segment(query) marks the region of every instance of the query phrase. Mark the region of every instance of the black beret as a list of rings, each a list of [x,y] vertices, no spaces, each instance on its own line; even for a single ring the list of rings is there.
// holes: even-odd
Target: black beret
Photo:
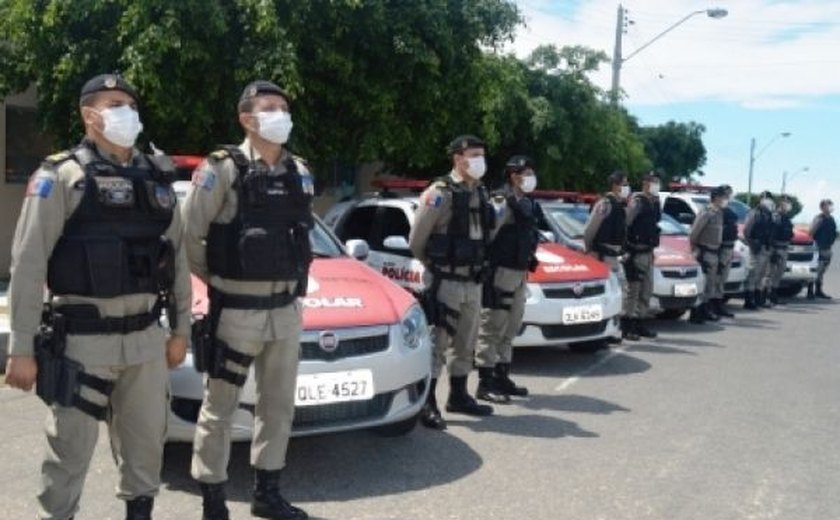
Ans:
[[[135,102],[139,103],[139,97],[135,89],[119,74],[100,74],[87,81],[81,89],[80,98],[83,98],[89,95],[104,91],[121,91],[132,97]]]
[[[257,80],[247,85],[243,91],[240,98],[240,102],[262,95],[277,95],[283,97],[287,103],[291,103],[291,101],[288,94],[273,82],[262,80]]]
[[[712,200],[722,198],[727,196],[728,192],[724,186],[714,187],[710,192],[710,196]]]
[[[643,181],[650,182],[657,182],[661,180],[658,174],[654,173],[655,172],[650,172],[643,177]]]
[[[792,198],[788,195],[787,194],[783,194],[781,195],[780,196],[780,202],[792,202]]]
[[[724,184],[719,187],[722,189],[726,192],[730,194],[733,190],[731,186],[727,184]]]
[[[485,148],[484,142],[479,138],[473,135],[463,135],[456,138],[448,145],[447,150],[450,155],[461,153],[466,150],[472,148]]]
[[[760,198],[765,198],[774,199],[773,193],[769,191],[765,191],[761,193]]]
[[[535,164],[534,160],[529,157],[522,155],[516,155],[509,158],[505,166],[506,170],[510,172],[519,172],[523,171],[527,169],[535,170]]]

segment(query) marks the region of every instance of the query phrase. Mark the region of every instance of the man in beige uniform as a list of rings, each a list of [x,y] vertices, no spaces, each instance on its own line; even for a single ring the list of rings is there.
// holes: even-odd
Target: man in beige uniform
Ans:
[[[631,196],[627,211],[627,256],[624,262],[624,268],[628,283],[628,291],[626,301],[626,320],[631,329],[625,337],[632,339],[657,337],[657,333],[647,328],[645,322],[649,319],[648,312],[653,289],[654,250],[659,246],[660,236],[659,222],[661,218],[661,211],[659,198],[660,180],[656,174],[650,173],[644,177],[642,191]]]
[[[448,150],[452,158],[453,168],[450,174],[437,180],[423,192],[409,239],[409,245],[413,255],[424,263],[431,274],[432,282],[425,295],[425,308],[430,321],[434,326],[434,354],[432,380],[427,402],[422,411],[421,423],[430,428],[445,429],[446,425],[438,408],[435,395],[436,384],[445,362],[446,351],[451,347],[454,354],[448,366],[450,377],[450,392],[446,411],[481,416],[492,415],[493,407],[478,404],[467,390],[467,378],[473,366],[473,359],[480,318],[482,284],[486,269],[486,249],[493,237],[497,218],[503,216],[504,206],[492,204],[480,180],[486,171],[483,142],[475,136],[460,136],[451,143]]]
[[[689,238],[690,244],[705,276],[705,288],[701,296],[699,305],[691,309],[690,322],[700,324],[708,320],[718,321],[720,317],[714,312],[710,302],[722,298],[722,294],[717,294],[721,287],[718,283],[719,270],[718,266],[719,258],[719,251],[722,241],[723,234],[724,216],[722,206],[727,197],[726,189],[718,186],[710,192],[711,203],[699,213],[692,227]]]
[[[292,127],[288,95],[273,83],[258,80],[246,86],[238,105],[239,121],[247,137],[239,147],[226,147],[210,155],[196,170],[183,208],[187,253],[192,272],[208,283],[211,328],[209,343],[198,349],[208,360],[205,396],[197,424],[191,474],[201,485],[205,520],[228,520],[224,489],[230,452],[230,427],[250,365],[253,361],[256,389],[255,427],[251,455],[256,477],[251,513],[264,519],[307,519],[305,512],[289,504],[278,492],[279,474],[284,465],[293,420],[302,320],[299,296],[304,295],[311,257],[309,231],[313,224],[311,209],[314,182],[305,167],[284,148]]]
[[[593,207],[584,230],[584,245],[586,253],[607,264],[618,279],[621,287],[623,299],[622,336],[627,339],[638,340],[639,338],[626,314],[628,309],[628,285],[621,259],[625,252],[627,234],[626,219],[626,201],[631,193],[625,172],[617,171],[608,176],[609,191]]]
[[[527,195],[536,188],[537,179],[532,159],[520,155],[509,158],[505,168],[506,183],[503,188],[493,194],[507,204],[504,218],[500,220],[499,231],[491,245],[489,254],[491,274],[484,286],[484,294],[476,361],[479,373],[479,384],[476,394],[476,398],[495,403],[510,403],[510,396],[527,397],[528,389],[517,385],[509,378],[513,351],[512,342],[521,327],[527,291],[526,286],[528,272],[537,268],[535,254],[539,238],[539,221],[544,218],[539,204]]]
[[[116,495],[127,503],[127,520],[150,520],[153,500],[159,489],[167,413],[168,366],[180,364],[186,353],[191,300],[189,273],[181,241],[181,228],[168,157],[143,155],[132,146],[142,126],[137,115],[138,96],[132,87],[116,75],[99,75],[85,84],[80,97],[81,112],[87,137],[76,149],[51,156],[32,176],[18,222],[12,252],[10,357],[5,371],[8,385],[28,391],[38,375],[38,395],[52,403],[46,424],[47,443],[39,501],[39,519],[67,520],[75,515],[98,436],[100,419],[106,420],[119,473]],[[66,341],[61,366],[77,363],[83,367],[79,391],[50,395],[53,370],[43,362],[42,348],[32,351],[42,314],[45,284],[54,296],[52,303],[55,313],[65,319]],[[157,321],[164,305],[171,324],[178,323],[170,337]],[[162,298],[169,291],[176,298],[166,306]]]

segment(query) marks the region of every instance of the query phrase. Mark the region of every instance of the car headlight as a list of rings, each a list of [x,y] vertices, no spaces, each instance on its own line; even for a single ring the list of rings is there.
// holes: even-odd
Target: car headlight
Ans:
[[[408,348],[415,349],[419,347],[423,339],[429,333],[426,317],[419,305],[412,305],[401,321],[401,330],[404,343]]]

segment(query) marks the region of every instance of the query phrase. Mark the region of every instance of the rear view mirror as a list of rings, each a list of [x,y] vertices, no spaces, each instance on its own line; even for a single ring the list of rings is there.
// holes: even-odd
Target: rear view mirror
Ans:
[[[365,261],[369,255],[370,249],[368,244],[365,240],[357,239],[352,239],[347,241],[345,246],[348,254],[354,258],[361,261]]]
[[[403,251],[409,251],[409,246],[408,242],[405,237],[396,235],[394,236],[389,236],[384,239],[383,244],[384,248],[392,250]]]

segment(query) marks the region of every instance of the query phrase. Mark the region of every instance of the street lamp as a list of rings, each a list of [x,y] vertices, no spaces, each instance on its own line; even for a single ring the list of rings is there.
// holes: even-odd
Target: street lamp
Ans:
[[[792,181],[792,178],[801,173],[808,172],[810,168],[806,166],[790,175],[789,176],[787,171],[784,171],[783,173],[781,190],[781,194],[784,195],[786,191],[787,180],[790,178]]]
[[[610,95],[613,105],[617,105],[618,101],[620,85],[620,75],[623,64],[649,46],[653,43],[661,38],[696,15],[704,14],[710,18],[715,19],[720,19],[728,16],[728,10],[721,8],[713,8],[702,10],[698,10],[691,12],[667,28],[647,42],[625,57],[622,57],[622,37],[624,30],[625,9],[619,4],[618,9],[615,40],[614,52],[612,64],[612,82]]]
[[[752,199],[752,185],[754,166],[755,161],[777,140],[780,138],[786,138],[793,134],[790,132],[782,132],[778,134],[776,134],[757,154],[755,153],[756,141],[755,137],[751,138],[749,170],[748,179],[748,192],[747,203],[750,204]]]

